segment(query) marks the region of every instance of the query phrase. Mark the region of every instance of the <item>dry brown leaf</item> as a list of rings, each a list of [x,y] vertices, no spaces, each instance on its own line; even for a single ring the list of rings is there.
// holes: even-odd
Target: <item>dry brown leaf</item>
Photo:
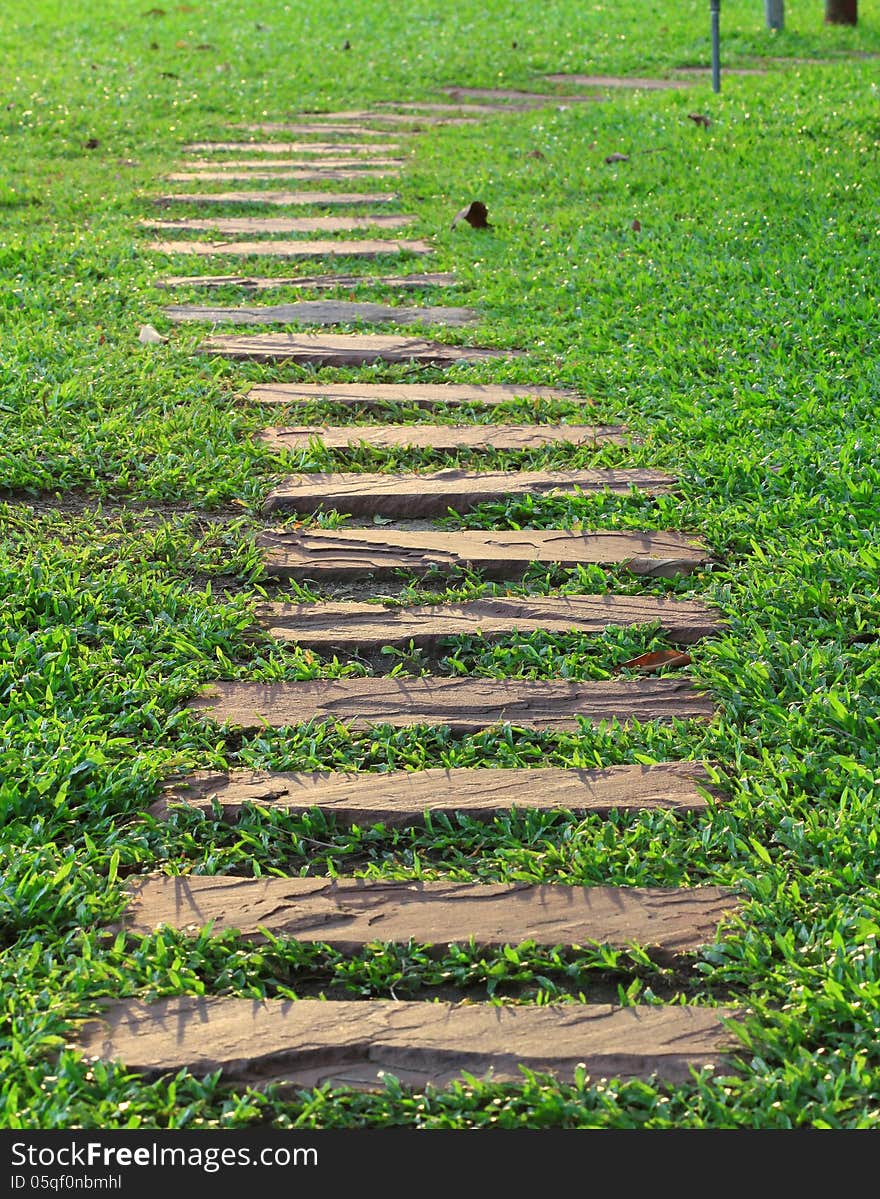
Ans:
[[[641,231],[641,223],[637,218],[632,221],[631,225],[631,229],[636,232]]]
[[[83,144],[83,148],[90,150],[97,149],[100,145],[99,139],[90,136]]]
[[[689,654],[674,650],[660,650],[645,653],[622,663],[617,669],[634,669],[644,673],[653,673],[665,666],[671,667],[688,666],[692,660]]]
[[[458,213],[453,220],[451,227],[453,230],[460,221],[465,221],[475,228],[489,228],[486,205],[481,201],[477,200],[472,202]]]
[[[536,159],[544,159],[545,156],[540,150],[534,149],[527,153],[526,157]]]
[[[703,114],[697,113],[689,113],[687,116],[699,126],[707,127],[711,124],[711,120]]]

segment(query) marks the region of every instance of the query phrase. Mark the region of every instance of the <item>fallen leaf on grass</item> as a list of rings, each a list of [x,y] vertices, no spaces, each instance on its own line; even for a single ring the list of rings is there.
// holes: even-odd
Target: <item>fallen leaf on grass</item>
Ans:
[[[460,221],[465,221],[475,228],[490,228],[489,224],[487,220],[487,209],[485,204],[478,200],[472,202],[457,214],[452,223],[451,227],[453,230]]]
[[[641,225],[639,219],[634,219],[631,224],[631,229],[636,232],[641,231]]]
[[[536,159],[544,159],[545,156],[540,150],[534,149],[527,153],[526,157]]]
[[[605,156],[605,163],[610,164],[629,161],[629,156],[621,153],[613,153]]]
[[[699,126],[708,127],[711,123],[711,119],[703,114],[697,113],[689,113],[687,116]]]
[[[654,673],[663,666],[676,667],[689,665],[692,660],[689,654],[673,650],[660,650],[642,654],[623,663],[617,667],[616,671],[626,668],[635,669],[643,673]]]
[[[99,139],[93,137],[89,137],[83,144],[83,148],[90,150],[97,149],[100,145]]]
[[[168,338],[162,335],[152,326],[148,324],[141,326],[138,336],[138,339],[141,344],[158,344],[167,342]]]

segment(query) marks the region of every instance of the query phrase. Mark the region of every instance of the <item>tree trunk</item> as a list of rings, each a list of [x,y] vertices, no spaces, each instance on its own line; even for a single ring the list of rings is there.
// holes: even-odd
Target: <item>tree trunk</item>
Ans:
[[[784,27],[784,0],[765,0],[765,17],[767,28],[773,30],[782,30]]]
[[[825,0],[825,23],[832,24],[840,24],[857,25],[858,0]]]

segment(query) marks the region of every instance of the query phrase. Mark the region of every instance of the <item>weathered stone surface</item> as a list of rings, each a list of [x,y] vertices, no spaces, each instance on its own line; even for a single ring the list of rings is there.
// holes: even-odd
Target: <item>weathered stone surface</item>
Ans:
[[[273,135],[280,133],[292,134],[296,136],[323,135],[329,134],[342,136],[383,138],[389,136],[388,124],[394,125],[393,136],[397,138],[409,136],[412,130],[400,128],[397,122],[385,120],[384,114],[365,114],[373,124],[355,124],[349,117],[329,120],[302,121],[298,123],[264,122],[232,127],[243,128],[246,132]],[[410,120],[403,124],[413,124]]]
[[[404,162],[404,158],[383,156],[368,158],[349,155],[340,155],[336,157],[323,157],[319,160],[287,159],[240,159],[208,160],[186,160],[181,165],[181,169],[195,171],[225,169],[267,172],[286,172],[290,170],[309,169],[325,170],[330,169],[345,169],[355,178],[364,170],[399,166]]]
[[[334,508],[354,517],[386,516],[400,520],[445,516],[450,509],[460,513],[470,511],[481,504],[509,497],[568,495],[609,491],[626,495],[634,487],[652,495],[665,494],[675,489],[676,479],[667,473],[643,468],[624,469],[539,471],[472,471],[452,468],[435,472],[415,474],[315,473],[292,476],[270,492],[263,504],[264,513],[290,512],[311,513]]]
[[[257,537],[267,573],[272,577],[317,581],[394,577],[399,570],[418,577],[463,568],[479,571],[487,578],[520,578],[531,562],[551,564],[570,569],[585,564],[621,565],[644,577],[670,577],[689,573],[709,559],[709,552],[699,540],[668,531],[642,532],[535,530],[492,532],[462,530],[444,532],[384,529],[343,529],[298,533],[265,531]]]
[[[309,943],[325,943],[341,953],[356,953],[369,943],[474,944],[489,951],[533,941],[541,947],[607,945],[622,949],[634,942],[667,962],[715,940],[719,925],[739,907],[732,892],[712,885],[696,888],[652,888],[445,882],[393,882],[347,878],[252,878],[195,875],[175,876],[152,874],[127,884],[128,902],[121,923],[109,931],[125,930],[142,937],[165,927],[195,935],[210,925],[214,933],[233,931],[246,938],[264,942],[263,928],[274,935]]]
[[[603,595],[492,597],[454,603],[402,607],[368,603],[309,603],[266,602],[257,604],[254,616],[276,639],[314,649],[367,650],[413,644],[422,648],[435,648],[438,642],[458,635],[494,638],[534,632],[598,634],[613,626],[659,625],[673,643],[691,644],[718,631],[722,620],[718,611],[698,602],[664,597]]]
[[[217,723],[249,730],[300,725],[312,720],[340,722],[358,730],[384,724],[403,728],[415,725],[446,725],[456,732],[469,733],[507,723],[522,728],[555,731],[578,731],[581,719],[595,724],[617,720],[622,724],[636,721],[709,720],[715,711],[711,699],[697,692],[690,681],[672,678],[601,682],[475,679],[465,678],[387,676],[271,683],[217,682],[188,705],[192,711],[201,712]]]
[[[442,452],[473,449],[526,450],[551,445],[567,444],[597,447],[602,444],[625,444],[628,440],[625,426],[565,425],[558,424],[526,425],[493,424],[449,425],[416,424],[406,425],[290,426],[263,429],[258,438],[273,449],[293,451],[307,448],[315,441],[327,449],[353,448],[364,445],[382,449],[401,448],[433,449]]]
[[[299,206],[303,205],[326,206],[383,203],[392,202],[399,198],[395,192],[360,192],[299,191],[285,190],[275,191],[246,189],[236,191],[171,193],[153,198],[157,204],[182,203],[205,204],[251,204],[267,206]]]
[[[724,1022],[737,1018],[736,1009],[651,1005],[623,1007],[601,1004],[528,1005],[469,1003],[398,1002],[391,1000],[263,1000],[224,998],[180,997],[147,1004],[132,999],[111,1005],[100,1018],[85,1022],[73,1047],[96,1061],[120,1060],[128,1069],[154,1078],[187,1070],[200,1077],[221,1069],[223,1082],[253,1085],[285,1083],[304,1088],[328,1085],[362,1090],[381,1089],[385,1072],[409,1088],[444,1087],[466,1074],[495,1082],[523,1082],[522,1067],[571,1084],[579,1065],[595,1078],[658,1078],[670,1083],[689,1082],[694,1070],[725,1065],[740,1043]]]
[[[173,807],[181,805],[211,814],[216,804],[225,820],[234,821],[248,808],[272,808],[297,816],[318,808],[342,824],[405,826],[423,823],[426,813],[454,816],[457,812],[482,821],[512,810],[567,811],[605,816],[614,811],[665,809],[683,813],[706,811],[709,793],[718,802],[721,795],[710,786],[702,763],[677,762],[652,765],[628,765],[590,769],[542,767],[525,769],[464,768],[368,773],[303,772],[287,773],[239,769],[227,773],[198,772],[164,786],[162,796],[149,808],[153,815],[164,819]]]
[[[206,339],[198,348],[201,353],[235,359],[270,362],[285,361],[311,365],[361,366],[379,362],[420,362],[440,367],[462,362],[514,357],[518,352],[443,344],[420,337],[403,337],[390,335],[266,333],[246,336],[213,336]]]
[[[237,275],[177,276],[156,280],[156,285],[160,287],[195,286],[210,288],[234,286],[253,291],[288,287],[305,290],[327,290],[339,288],[372,287],[382,287],[399,290],[457,286],[457,279],[453,273],[413,273],[406,275],[381,276],[330,274],[314,276],[269,276]]]
[[[370,258],[400,254],[426,255],[435,252],[431,243],[422,240],[376,239],[354,240],[341,239],[333,240],[307,241],[303,240],[234,242],[230,241],[155,241],[147,244],[147,249],[169,255],[182,254],[204,257],[219,256],[293,258],[355,257]]]
[[[369,143],[335,141],[327,142],[311,141],[263,142],[219,141],[217,142],[196,142],[183,147],[185,153],[215,153],[274,154],[285,155],[302,153],[321,155],[358,154],[368,153],[389,156],[402,149],[400,142]]]
[[[479,318],[475,310],[462,307],[434,306],[421,307],[388,305],[369,302],[339,301],[327,300],[323,301],[304,301],[275,305],[263,305],[255,307],[228,307],[200,305],[174,305],[163,308],[163,314],[174,323],[194,321],[240,325],[281,324],[293,323],[319,325],[349,324],[358,322],[385,323],[401,325],[426,324],[462,326],[474,323]]]
[[[144,227],[160,230],[185,232],[202,231],[214,231],[224,234],[257,235],[266,234],[348,232],[370,229],[400,229],[412,223],[413,217],[395,214],[373,214],[363,216],[273,217],[190,218],[177,220],[145,219],[138,223]]]
[[[204,181],[230,183],[239,182],[278,182],[280,178],[308,182],[359,182],[366,178],[385,178],[400,175],[399,167],[360,169],[330,168],[325,162],[320,164],[296,169],[286,169],[281,172],[256,169],[249,170],[233,169],[226,166],[198,171],[188,170],[175,171],[164,176],[168,182],[187,183]]]
[[[292,404],[324,401],[346,405],[372,407],[397,404],[421,407],[494,406],[516,399],[540,401],[565,401],[592,405],[591,400],[579,396],[571,390],[527,384],[470,384],[452,383],[430,384],[312,383],[256,384],[248,390],[248,399],[252,402],[270,404]]]
[[[572,74],[547,74],[543,78],[549,82],[599,88],[623,88],[643,90],[676,90],[691,87],[692,83],[687,80],[677,80],[665,78],[646,78],[623,76]]]
[[[452,99],[496,101],[503,105],[508,105],[513,108],[520,107],[529,108],[603,101],[606,97],[599,95],[558,94],[545,94],[515,89],[468,87],[453,86],[439,89]]]

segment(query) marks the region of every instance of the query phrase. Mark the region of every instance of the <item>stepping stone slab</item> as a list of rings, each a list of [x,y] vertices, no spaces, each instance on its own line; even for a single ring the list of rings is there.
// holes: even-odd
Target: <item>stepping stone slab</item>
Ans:
[[[376,128],[372,125],[354,124],[347,118],[333,121],[290,123],[266,122],[232,127],[243,128],[246,132],[265,134],[290,133],[298,136],[318,134],[335,134],[360,137],[386,137],[390,134],[387,128]],[[394,136],[408,136],[410,131],[396,128],[393,131]],[[370,120],[384,122],[384,115],[367,114]]]
[[[198,321],[239,325],[282,324],[295,323],[321,325],[345,324],[363,322],[405,325],[422,323],[451,326],[462,326],[474,323],[479,315],[472,309],[461,307],[421,307],[391,306],[378,303],[328,300],[324,301],[303,301],[277,305],[265,305],[257,307],[227,307],[196,305],[174,305],[163,308],[164,315],[174,323]]]
[[[458,98],[495,100],[512,107],[534,107],[558,104],[563,105],[603,101],[606,97],[591,95],[573,95],[533,93],[525,90],[470,87],[456,87],[441,88],[440,91],[454,99]]]
[[[691,1082],[693,1070],[721,1066],[740,1043],[724,1022],[736,1018],[735,1009],[648,1005],[623,1007],[601,1004],[528,1005],[378,1000],[266,1000],[185,996],[146,1004],[132,999],[116,1003],[82,1026],[73,1047],[94,1061],[121,1061],[126,1068],[153,1079],[187,1070],[198,1078],[221,1070],[223,1083],[262,1086],[281,1082],[301,1089],[326,1086],[382,1091],[386,1071],[408,1088],[445,1087],[466,1074],[497,1083],[523,1083],[522,1068],[572,1084],[579,1066],[591,1076],[606,1078],[658,1078],[671,1084]]]
[[[128,901],[121,923],[110,929],[145,937],[164,927],[196,936],[210,925],[213,932],[235,931],[244,938],[265,943],[264,931],[301,942],[327,944],[340,953],[354,954],[374,942],[405,944],[411,940],[426,945],[474,944],[489,951],[530,941],[541,947],[603,945],[624,949],[634,941],[667,963],[715,940],[719,924],[737,911],[737,901],[730,891],[714,886],[691,888],[653,888],[446,882],[392,882],[346,878],[246,878],[227,876],[168,876],[153,873],[126,886]]]
[[[709,560],[709,550],[696,540],[671,531],[645,532],[534,530],[491,532],[464,530],[448,532],[384,529],[342,529],[300,533],[265,531],[256,538],[269,577],[322,582],[371,578],[390,578],[402,571],[420,578],[438,572],[467,569],[478,571],[488,578],[511,579],[521,577],[532,562],[550,564],[569,569],[588,564],[625,566],[633,574],[648,577],[671,577],[688,574]]]
[[[341,168],[329,169],[325,163],[320,166],[291,170],[286,170],[281,173],[284,178],[308,182],[350,182],[355,179],[359,182],[365,178],[384,178],[399,175],[400,171],[394,168],[347,170]],[[249,171],[227,169],[188,170],[173,172],[163,177],[169,182],[188,183],[200,181],[225,182],[278,182],[279,172],[253,169]]]
[[[432,449],[448,453],[463,449],[527,450],[544,446],[566,444],[597,447],[602,443],[625,444],[627,440],[625,426],[563,425],[440,425],[419,424],[413,425],[307,426],[276,427],[262,430],[257,438],[273,449],[292,451],[307,449],[316,441],[327,450],[341,450],[366,445],[380,449]]]
[[[567,389],[520,384],[473,385],[453,383],[433,384],[300,383],[256,384],[247,392],[249,401],[266,404],[293,404],[325,401],[343,405],[374,407],[389,404],[399,404],[425,408],[469,405],[494,406],[517,399],[540,401],[564,401],[586,404],[593,402]]]
[[[484,348],[448,345],[417,337],[403,337],[388,335],[267,333],[253,336],[215,336],[207,338],[198,348],[201,353],[228,358],[267,362],[286,361],[309,365],[361,366],[379,362],[418,362],[442,367],[456,363],[518,356],[517,352]]]
[[[271,191],[239,190],[233,191],[207,193],[172,193],[154,198],[156,203],[165,204],[175,202],[205,204],[213,203],[254,204],[273,206],[370,204],[392,202],[398,198],[394,192],[353,193],[317,191]]]
[[[319,290],[361,286],[374,287],[378,286],[393,289],[417,289],[431,287],[450,287],[458,285],[453,273],[414,273],[402,276],[335,275],[267,277],[236,275],[180,276],[156,280],[158,287],[197,286],[212,288],[235,286],[250,290],[263,290],[284,287]]]
[[[508,498],[604,492],[628,494],[633,487],[652,495],[666,494],[674,489],[676,478],[663,472],[645,469],[620,470],[500,471],[477,472],[455,468],[424,474],[315,473],[293,476],[271,492],[263,504],[263,513],[290,512],[309,514],[334,508],[351,516],[365,518],[380,516],[396,519],[415,519],[445,516],[450,509],[460,513],[470,511],[481,504]]]
[[[403,163],[405,159],[398,157],[380,157],[369,159],[350,156],[339,156],[335,158],[326,157],[316,160],[282,159],[226,159],[221,161],[213,160],[188,160],[181,163],[181,169],[196,171],[211,171],[219,169],[231,169],[266,172],[285,172],[289,170],[310,169],[324,170],[331,169],[343,169],[349,171],[354,178],[364,170],[397,166]]]
[[[147,249],[169,255],[182,254],[205,257],[220,255],[244,257],[253,256],[287,258],[360,257],[370,258],[403,253],[426,255],[434,252],[434,247],[428,241],[418,240],[385,239],[341,240],[311,241],[258,241],[242,242],[220,241],[156,241],[147,243]]]
[[[324,143],[315,141],[297,142],[228,142],[202,142],[192,143],[184,147],[185,153],[223,153],[288,154],[311,153],[321,155],[346,153],[379,153],[383,155],[389,155],[403,147],[398,143],[347,143],[339,141]]]
[[[263,234],[347,232],[373,228],[390,229],[404,228],[413,222],[413,217],[395,214],[375,214],[364,216],[282,217],[275,218],[255,217],[235,217],[197,218],[176,220],[146,219],[138,223],[143,227],[159,230],[186,232],[201,231],[214,231],[224,234],[258,235]]]
[[[356,729],[369,729],[379,724],[402,728],[417,725],[444,725],[459,733],[471,733],[506,723],[524,729],[555,731],[578,731],[582,720],[595,724],[617,720],[622,724],[636,721],[710,720],[714,713],[713,700],[697,692],[689,681],[669,678],[603,682],[510,680],[428,677],[377,677],[264,684],[248,682],[218,682],[188,705],[192,711],[201,712],[218,724],[228,724],[248,731],[295,726],[314,720],[337,722]]]
[[[626,88],[644,90],[665,90],[689,88],[693,86],[692,81],[655,78],[648,78],[574,74],[550,74],[543,77],[548,82],[590,87],[613,88]]]
[[[151,814],[164,819],[174,807],[182,805],[211,816],[216,804],[225,820],[233,822],[248,808],[272,808],[295,816],[319,809],[343,824],[403,826],[423,824],[426,813],[454,816],[458,812],[476,820],[488,820],[512,810],[565,811],[607,816],[612,812],[666,809],[684,813],[707,811],[707,792],[717,800],[721,797],[709,785],[704,767],[695,761],[589,769],[542,767],[525,769],[462,768],[358,774],[329,772],[287,773],[240,769],[226,773],[198,772],[165,787],[163,796],[150,807]]]
[[[516,633],[527,635],[532,632],[597,634],[609,627],[656,625],[676,644],[690,644],[719,631],[720,613],[698,602],[650,596],[600,595],[576,596],[491,597],[457,603],[390,608],[376,603],[325,603],[299,604],[283,602],[259,603],[254,616],[276,639],[314,649],[374,650],[386,646],[415,645],[424,648],[434,648],[439,641],[457,636],[504,637]]]

